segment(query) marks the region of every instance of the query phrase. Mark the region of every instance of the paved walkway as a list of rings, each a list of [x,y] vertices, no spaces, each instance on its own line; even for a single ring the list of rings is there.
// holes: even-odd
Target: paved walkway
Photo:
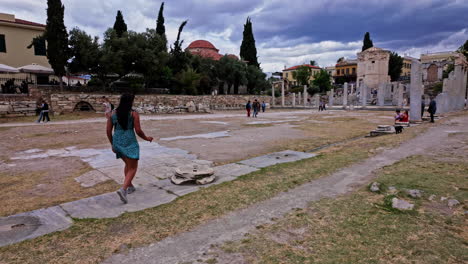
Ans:
[[[245,117],[245,114],[235,113],[220,113],[216,114],[186,114],[176,115],[178,114],[170,115],[142,115],[141,120],[149,121],[158,120],[190,120],[207,119],[224,118],[241,117]],[[0,127],[23,127],[28,126],[51,125],[62,125],[77,124],[98,123],[102,123],[107,121],[104,117],[102,118],[93,118],[77,120],[59,121],[52,121],[44,124],[44,123],[29,122],[27,123],[8,123],[0,124]],[[261,113],[261,117],[269,117],[271,118],[285,116],[290,116],[296,114],[305,114],[310,113],[314,109],[307,109],[309,110],[289,111],[280,112],[278,111]]]
[[[167,238],[161,241],[145,247],[131,250],[128,254],[117,254],[108,259],[103,263],[181,263],[186,262],[190,263],[200,258],[204,252],[208,252],[211,245],[239,239],[259,225],[271,223],[271,219],[281,217],[295,208],[305,208],[309,202],[316,201],[323,198],[341,195],[353,190],[369,182],[373,176],[373,171],[395,163],[410,156],[420,154],[444,145],[450,139],[449,134],[459,132],[468,132],[468,116],[455,119],[452,125],[440,125],[396,148],[388,150],[362,162],[343,169],[329,176],[311,182],[279,195],[269,200],[251,206],[245,209],[233,212],[199,226],[191,231]]]

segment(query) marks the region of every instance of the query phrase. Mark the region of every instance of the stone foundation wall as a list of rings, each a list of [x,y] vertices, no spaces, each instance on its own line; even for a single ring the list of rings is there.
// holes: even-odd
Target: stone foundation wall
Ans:
[[[0,116],[27,116],[34,115],[37,107],[37,99],[28,95],[0,95]]]
[[[163,113],[196,112],[208,112],[212,110],[244,109],[247,101],[257,99],[261,102],[271,103],[271,96],[228,95],[219,95],[213,96],[209,95],[203,96],[173,95],[136,95],[134,105],[135,110],[141,113]],[[114,106],[118,106],[120,95],[92,94],[76,94],[52,93],[50,96],[51,108],[57,114],[73,112],[78,104],[89,104],[94,111],[100,112],[104,111],[104,106],[102,102],[102,97],[106,95]]]

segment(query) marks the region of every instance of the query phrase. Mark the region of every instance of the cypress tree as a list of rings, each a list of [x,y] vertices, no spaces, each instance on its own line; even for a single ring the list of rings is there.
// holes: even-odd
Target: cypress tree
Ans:
[[[362,51],[366,51],[365,50],[370,48],[373,47],[373,43],[371,39],[370,40],[370,36],[369,32],[366,32],[364,37]]]
[[[45,38],[47,42],[47,57],[49,62],[55,73],[60,79],[60,88],[63,89],[62,80],[62,76],[64,76],[66,72],[65,69],[69,55],[68,43],[68,34],[66,28],[64,24],[64,7],[60,0],[47,0],[47,20],[46,25]]]
[[[255,44],[255,40],[253,34],[252,25],[250,17],[248,17],[245,26],[244,24],[243,39],[240,49],[240,55],[241,59],[247,61],[248,65],[252,65],[258,68],[260,67],[260,64],[258,63],[257,52]]]
[[[390,75],[391,79],[392,82],[397,81],[400,77],[404,59],[395,52],[391,52],[393,53],[390,53],[389,64],[388,71],[388,75]]]
[[[161,4],[158,16],[157,21],[156,33],[165,38],[165,27],[164,22],[165,22],[163,14],[164,6],[164,2],[161,3],[163,4]]]
[[[122,14],[120,10],[118,10],[113,28],[116,32],[116,33],[119,38],[122,37],[123,33],[126,32],[127,32],[127,26],[125,22]]]

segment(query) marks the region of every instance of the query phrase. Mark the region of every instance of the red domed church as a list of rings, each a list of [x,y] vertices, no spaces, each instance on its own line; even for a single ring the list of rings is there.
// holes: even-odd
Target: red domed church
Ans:
[[[209,58],[215,60],[219,60],[224,56],[220,54],[219,55],[219,50],[211,43],[209,41],[203,40],[197,40],[193,42],[186,48],[186,51],[190,52],[191,54],[200,56],[205,58]],[[238,59],[237,55],[230,54],[229,57],[232,57]]]

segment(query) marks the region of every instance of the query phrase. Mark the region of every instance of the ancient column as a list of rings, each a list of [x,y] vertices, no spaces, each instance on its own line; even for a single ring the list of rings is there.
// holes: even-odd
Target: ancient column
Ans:
[[[367,95],[368,91],[366,90],[368,90],[366,84],[365,85],[364,83],[360,85],[361,91],[360,90],[361,103],[363,108],[366,107],[367,103]]]
[[[410,94],[410,122],[417,122],[421,121],[421,107],[422,87],[422,83],[421,64],[417,59],[412,61],[411,71]]]
[[[285,89],[284,84],[284,80],[282,81],[281,94],[282,99],[281,104],[281,106],[284,107],[285,105],[285,94],[284,87]]]
[[[404,86],[401,82],[398,86],[397,93],[397,105],[398,107],[402,107],[403,106]]]
[[[380,83],[378,89],[377,99],[378,101],[378,106],[384,106],[385,97],[386,83]]]
[[[307,87],[308,86],[304,85],[303,96],[304,96],[303,101],[304,99],[304,108],[307,107],[307,98],[308,96],[307,91]]]
[[[343,104],[343,108],[345,109],[347,108],[348,100],[348,84],[349,83],[345,82],[343,88],[343,98],[342,100]]]
[[[296,105],[296,94],[294,93],[292,93],[292,106],[295,107]]]
[[[275,106],[275,91],[274,82],[272,85],[272,106]]]
[[[297,101],[299,105],[301,102],[302,97],[301,96],[301,92],[299,92],[298,95],[298,100]]]
[[[314,95],[315,99],[315,107],[317,107],[318,109],[320,102],[320,95],[318,94],[316,94]]]
[[[334,89],[331,89],[329,92],[329,107],[331,108],[334,104]]]

